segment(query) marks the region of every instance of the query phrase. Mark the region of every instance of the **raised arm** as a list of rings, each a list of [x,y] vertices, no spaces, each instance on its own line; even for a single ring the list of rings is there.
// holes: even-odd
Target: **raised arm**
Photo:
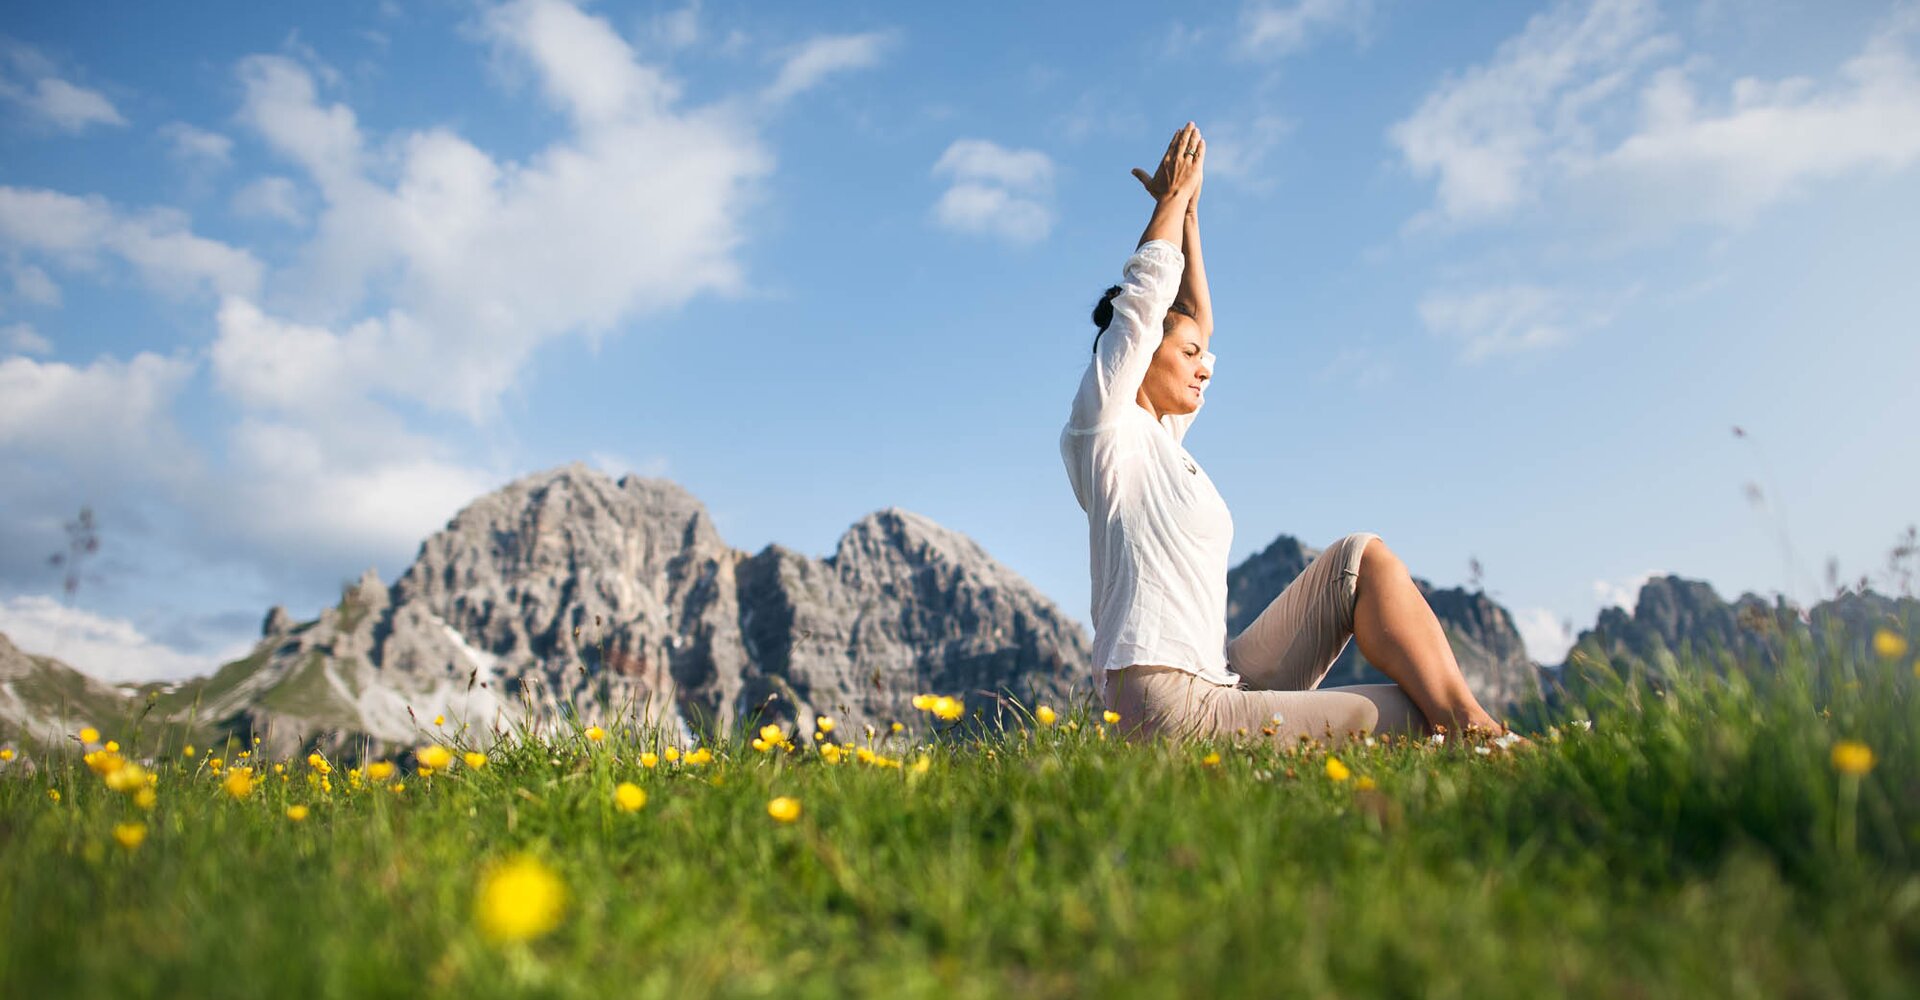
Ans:
[[[1180,288],[1175,300],[1175,307],[1182,309],[1196,321],[1203,339],[1210,337],[1214,327],[1209,289],[1202,255],[1200,231],[1197,216],[1199,192],[1198,187],[1189,201],[1184,219],[1182,248],[1185,256],[1185,265]]]
[[[1155,201],[1155,209],[1137,245],[1142,246],[1153,240],[1162,240],[1177,246],[1182,242],[1190,205],[1200,186],[1203,170],[1204,143],[1195,125],[1189,121],[1171,140],[1156,172],[1151,177],[1137,167],[1132,172],[1141,181]]]
[[[1191,183],[1191,195],[1185,199],[1178,244],[1182,247],[1186,260],[1180,288],[1173,307],[1193,317],[1205,336],[1210,336],[1213,328],[1211,302],[1201,253],[1197,208],[1204,175],[1205,141],[1192,122],[1177,132],[1156,172],[1151,175],[1137,168],[1132,171],[1156,202],[1155,214],[1140,243],[1153,239],[1175,240],[1162,216],[1174,199],[1176,188]]]

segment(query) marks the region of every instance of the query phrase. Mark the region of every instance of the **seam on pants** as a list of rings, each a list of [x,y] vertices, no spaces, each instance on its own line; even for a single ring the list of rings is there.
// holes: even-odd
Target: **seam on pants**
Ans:
[[[1354,532],[1342,539],[1349,545],[1338,579],[1342,589],[1340,607],[1344,609],[1343,629],[1351,634],[1354,630],[1357,610],[1359,570],[1366,546],[1372,540],[1380,538],[1377,534],[1369,532]]]

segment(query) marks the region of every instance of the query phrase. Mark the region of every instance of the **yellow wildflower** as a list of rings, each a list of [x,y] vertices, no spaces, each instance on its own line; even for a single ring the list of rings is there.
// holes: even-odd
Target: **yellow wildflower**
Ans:
[[[487,762],[487,756],[483,753],[475,751],[469,751],[463,754],[462,760],[469,769],[479,769],[485,766]]]
[[[680,752],[677,747],[669,746],[664,749],[663,758],[670,764],[680,759]]]
[[[622,812],[630,813],[637,811],[645,806],[647,799],[645,790],[630,782],[623,782],[614,789],[614,798],[616,807]]]
[[[395,774],[395,765],[386,761],[377,761],[365,767],[365,776],[368,780],[376,782],[384,782]]]
[[[113,832],[115,838],[125,850],[131,851],[140,847],[147,835],[147,827],[141,823],[122,823],[116,825]]]
[[[210,757],[207,762],[210,769],[217,773],[223,768],[225,763],[223,759],[219,757]]]
[[[831,733],[835,725],[834,720],[830,717],[822,716],[817,718],[816,723],[817,730],[822,733]]]
[[[82,728],[77,735],[83,743],[97,743],[100,738],[100,733],[96,728],[89,726]]]
[[[1035,711],[1035,717],[1042,725],[1051,726],[1056,722],[1057,716],[1054,710],[1050,706],[1042,705]]]
[[[284,763],[276,763],[274,766],[274,774],[284,776],[286,768]]]
[[[894,733],[898,733],[902,732],[904,728],[903,724],[897,721],[895,721],[890,724],[890,731]]]
[[[61,792],[57,789],[49,788],[47,792],[50,802],[57,803],[61,801]]]
[[[1103,719],[1106,724],[1110,725],[1117,724],[1121,719],[1120,713],[1110,710],[1103,711]]]
[[[1348,779],[1351,773],[1349,768],[1337,758],[1329,756],[1325,768],[1327,776],[1335,782],[1342,782]]]
[[[222,784],[224,789],[233,799],[243,799],[250,795],[253,789],[253,785],[250,770],[245,768],[234,768],[228,775]]]
[[[915,759],[910,768],[911,773],[918,775],[927,773],[930,769],[931,765],[930,757],[923,754]]]
[[[294,822],[300,822],[305,820],[310,814],[310,810],[308,806],[304,804],[295,804],[288,807],[285,812],[288,819]]]
[[[435,772],[433,768],[428,766],[421,766],[417,768],[416,776],[423,779],[431,777]]]
[[[120,792],[132,792],[146,784],[148,773],[142,766],[136,763],[122,761],[118,767],[104,775],[105,782],[112,790]]]
[[[764,753],[771,750],[774,746],[763,738],[755,736],[752,740],[750,745],[754,750]]]
[[[843,753],[840,747],[833,744],[829,743],[822,746],[820,750],[821,756],[829,763],[839,763]]]
[[[935,700],[933,695],[928,694],[916,694],[911,701],[912,707],[917,710],[928,711],[932,709]]]
[[[796,799],[785,795],[771,799],[767,806],[767,812],[775,820],[784,823],[791,823],[797,820],[801,813],[801,803]]]
[[[1844,775],[1855,776],[1863,775],[1873,768],[1875,761],[1873,751],[1866,744],[1855,741],[1841,741],[1833,746],[1831,753],[1832,766]]]
[[[784,733],[777,724],[769,724],[761,727],[759,731],[759,738],[768,743],[777,745],[784,740]]]
[[[1374,790],[1377,786],[1375,780],[1368,776],[1361,776],[1355,780],[1355,789],[1362,791]]]
[[[394,782],[389,786],[388,790],[392,793],[397,795],[403,793],[406,787],[405,782]]]
[[[1210,767],[1218,765],[1221,761],[1221,755],[1217,752],[1210,752],[1201,759],[1202,765]]]
[[[104,749],[111,753],[118,753],[121,748],[117,741],[109,740],[104,745]]]
[[[639,758],[640,763],[643,767],[651,769],[656,767],[659,761],[658,755],[652,752],[642,752]]]
[[[688,765],[703,765],[711,762],[713,758],[711,751],[705,747],[699,747],[687,754],[685,760]]]
[[[448,769],[451,765],[453,758],[451,751],[441,745],[432,745],[418,749],[415,753],[416,759],[423,769],[430,769],[436,771],[442,771]]]
[[[561,879],[538,859],[528,855],[519,855],[495,864],[483,873],[476,893],[475,918],[483,934],[496,942],[524,941],[549,933],[559,924],[565,907],[566,891]]]
[[[1900,634],[1886,628],[1879,628],[1873,636],[1873,647],[1877,655],[1886,660],[1895,660],[1905,656],[1909,648],[1907,640]]]
[[[193,758],[196,754],[196,750],[194,746],[188,743],[183,749],[183,756],[187,758]]]
[[[606,735],[605,730],[596,725],[587,728],[584,734],[588,740],[598,743],[604,740]]]
[[[964,711],[964,704],[957,699],[943,695],[934,699],[931,710],[933,714],[942,719],[950,721],[960,718]]]
[[[142,788],[134,795],[134,803],[141,809],[151,811],[157,803],[157,794],[151,786]]]
[[[307,759],[310,768],[322,775],[329,774],[332,769],[328,761],[320,753],[311,753]]]
[[[445,722],[445,718],[443,714],[436,714],[432,723],[437,727],[444,726]]]
[[[10,748],[0,749],[0,762],[9,761],[13,760],[15,756],[15,752]]]

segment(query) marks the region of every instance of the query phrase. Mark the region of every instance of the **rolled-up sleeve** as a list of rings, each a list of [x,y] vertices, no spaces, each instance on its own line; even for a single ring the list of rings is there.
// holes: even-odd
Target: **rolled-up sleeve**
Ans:
[[[1184,266],[1184,254],[1168,241],[1152,240],[1140,246],[1125,264],[1119,292],[1112,298],[1113,319],[1099,337],[1097,349],[1075,400],[1072,424],[1086,429],[1114,420],[1114,407],[1133,404],[1162,336],[1165,316],[1178,292]]]

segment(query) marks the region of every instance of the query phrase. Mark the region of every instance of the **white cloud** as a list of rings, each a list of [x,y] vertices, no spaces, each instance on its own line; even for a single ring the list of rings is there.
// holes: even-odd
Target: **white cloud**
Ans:
[[[112,103],[101,93],[52,76],[44,76],[30,83],[0,80],[0,96],[21,106],[30,114],[65,132],[77,134],[94,125],[123,126],[127,123]]]
[[[686,49],[698,43],[701,37],[700,15],[701,3],[697,0],[693,0],[683,7],[655,15],[652,21],[652,34],[654,39],[669,50]]]
[[[1031,243],[1044,239],[1050,231],[1054,215],[1045,202],[1050,196],[1054,167],[1050,158],[1040,151],[1008,149],[985,139],[960,139],[950,145],[933,167],[933,176],[949,176],[954,181],[933,207],[936,222],[956,232],[997,237],[1013,243]]]
[[[548,98],[584,125],[659,115],[679,94],[679,90],[656,69],[638,62],[630,46],[604,21],[560,0],[517,0],[492,9],[486,17],[486,28],[493,42],[503,50],[534,64]]]
[[[27,456],[51,458],[68,467],[122,470],[138,477],[177,480],[191,469],[194,457],[175,428],[171,413],[174,399],[194,370],[190,362],[143,352],[127,362],[104,357],[82,368],[59,362],[40,362],[20,356],[0,359],[0,466],[12,468],[12,461]]]
[[[168,294],[181,295],[203,290],[231,294],[252,294],[260,282],[261,264],[250,252],[192,234],[185,214],[170,209],[153,209],[136,215],[119,212],[98,196],[82,198],[48,190],[0,186],[0,245],[19,251],[41,253],[68,267],[87,269],[98,267],[102,255],[116,256],[131,266],[149,286]]]
[[[1283,117],[1271,115],[1260,115],[1246,122],[1229,121],[1208,127],[1205,131],[1207,159],[1206,168],[1207,175],[1241,183],[1256,190],[1270,189],[1272,182],[1267,165],[1268,158],[1292,128],[1292,123]]]
[[[1640,590],[1646,582],[1655,577],[1665,575],[1665,571],[1651,570],[1636,575],[1624,581],[1595,580],[1592,584],[1593,594],[1602,607],[1619,607],[1631,613],[1636,607]]]
[[[1421,300],[1417,309],[1428,330],[1459,341],[1463,361],[1474,362],[1498,355],[1526,352],[1563,344],[1572,334],[1567,306],[1562,295],[1551,290],[1532,285],[1516,285],[1464,293],[1432,293]]]
[[[175,158],[184,162],[223,167],[230,160],[233,143],[227,136],[182,122],[170,122],[160,129],[161,136],[168,142],[170,152]]]
[[[1239,44],[1244,53],[1276,57],[1289,55],[1305,49],[1317,35],[1343,30],[1361,37],[1371,16],[1372,0],[1296,0],[1291,3],[1254,2],[1243,9]]]
[[[1388,133],[1414,175],[1436,181],[1436,205],[1427,220],[1462,222],[1498,219],[1533,206],[1588,215],[1622,228],[1663,229],[1690,223],[1736,225],[1814,181],[1864,172],[1905,170],[1920,160],[1920,75],[1909,47],[1920,24],[1920,8],[1904,8],[1882,24],[1830,80],[1739,78],[1722,98],[1712,99],[1694,79],[1710,62],[1685,58],[1673,36],[1659,33],[1652,0],[1593,0],[1535,16],[1486,63],[1445,80]]]
[[[501,161],[447,130],[407,133],[370,151],[350,108],[321,104],[315,82],[300,65],[281,57],[253,56],[241,66],[247,101],[241,117],[312,177],[324,203],[300,265],[280,277],[290,296],[271,312],[291,312],[303,328],[339,330],[324,337],[302,336],[297,345],[323,372],[478,420],[489,415],[536,347],[569,334],[596,337],[634,319],[669,310],[700,294],[733,292],[743,283],[735,256],[754,185],[771,163],[750,123],[723,107],[675,109],[676,85],[647,66],[605,22],[565,4],[542,0],[499,7],[484,22],[501,53],[532,67],[548,100],[574,122],[574,132],[523,162]]]
[[[776,79],[763,94],[763,100],[771,104],[781,103],[815,86],[832,74],[876,66],[891,41],[891,35],[882,31],[851,35],[825,36],[809,40],[793,52],[785,61]]]
[[[1540,664],[1553,665],[1564,661],[1576,638],[1569,624],[1549,608],[1530,608],[1518,611],[1514,616],[1515,625],[1531,658]]]
[[[26,301],[40,306],[58,306],[62,298],[60,287],[43,269],[30,264],[16,263],[11,269],[14,294]]]
[[[1710,109],[1682,68],[1658,72],[1642,91],[1640,129],[1605,154],[1570,167],[1571,184],[1580,191],[1636,205],[1642,214],[1736,226],[1813,182],[1861,173],[1901,171],[1920,161],[1920,69],[1904,47],[1913,31],[1890,29],[1874,36],[1860,53],[1841,66],[1838,80],[1826,85],[1801,77],[1769,82],[1753,78],[1736,79],[1727,98]]]
[[[179,680],[211,673],[217,665],[245,654],[249,644],[237,644],[211,655],[184,653],[144,635],[134,623],[62,604],[50,597],[31,595],[0,600],[0,631],[24,652],[53,657],[103,682],[116,683]]]
[[[51,352],[53,344],[27,323],[15,323],[0,328],[0,350],[23,354],[46,354]]]
[[[362,403],[321,427],[257,418],[244,418],[229,435],[229,463],[240,472],[210,503],[218,503],[223,527],[231,536],[281,558],[316,567],[385,565],[388,575],[431,533],[442,528],[460,508],[499,484],[501,478],[442,456],[436,444],[406,432],[390,414]]]
[[[277,220],[296,226],[305,225],[306,215],[302,208],[297,185],[289,178],[278,176],[267,176],[249,183],[234,194],[230,205],[236,213],[246,217]]]
[[[1656,16],[1651,0],[1593,0],[1583,11],[1568,2],[1530,19],[1521,33],[1502,44],[1492,61],[1450,78],[1426,96],[1415,114],[1391,127],[1389,134],[1415,176],[1437,178],[1438,213],[1454,220],[1500,216],[1535,198],[1547,172],[1570,157],[1589,156],[1595,140],[1585,114],[1590,107],[1623,89],[1639,65],[1674,48],[1673,40],[1653,33]]]
[[[958,180],[988,182],[1014,189],[1027,190],[1042,190],[1051,185],[1055,166],[1047,155],[1035,150],[1009,150],[987,140],[961,139],[951,144],[934,166],[935,175],[951,175]]]

